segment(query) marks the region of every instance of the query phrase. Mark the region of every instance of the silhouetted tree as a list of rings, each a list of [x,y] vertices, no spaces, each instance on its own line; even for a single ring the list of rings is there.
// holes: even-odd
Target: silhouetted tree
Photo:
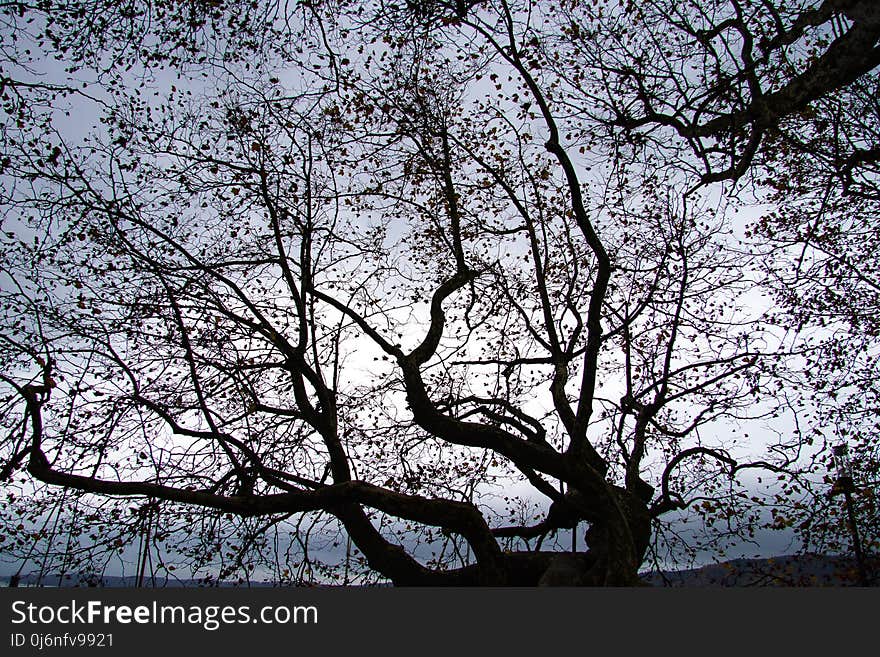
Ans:
[[[21,557],[49,511],[34,505],[16,522],[11,513],[60,489],[74,494],[95,526],[88,554],[137,548],[140,580],[151,558],[176,550],[195,570],[214,563],[218,577],[250,576],[260,565],[285,582],[308,578],[316,540],[346,545],[346,556],[328,576],[379,574],[397,584],[632,585],[645,558],[663,559],[664,519],[684,510],[720,527],[719,539],[748,538],[759,524],[760,501],[739,476],[745,470],[771,473],[790,487],[801,486],[814,436],[803,428],[772,434],[784,417],[800,422],[816,345],[785,332],[792,314],[769,309],[756,292],[779,251],[747,249],[733,213],[751,200],[744,178],[757,179],[782,158],[779,177],[800,175],[798,161],[835,147],[831,142],[791,144],[798,125],[819,125],[815,106],[844,98],[871,78],[879,33],[873,4],[864,2],[782,3],[717,0],[705,2],[587,3],[183,3],[14,6],[4,11],[10,48],[4,55],[2,363],[5,479],[11,492],[4,516]],[[852,142],[831,159],[834,194],[845,194],[870,175],[876,143]],[[787,181],[778,205],[806,203],[812,192]],[[548,539],[563,529],[577,536],[569,556]],[[788,295],[785,308],[813,313],[815,302]],[[820,370],[829,380],[846,366],[827,361]],[[272,540],[279,531],[293,535],[285,549]],[[810,222],[787,216],[796,231]]]

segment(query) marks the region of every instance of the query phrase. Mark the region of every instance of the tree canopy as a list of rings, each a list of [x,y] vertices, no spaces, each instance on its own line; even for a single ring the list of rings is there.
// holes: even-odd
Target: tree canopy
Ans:
[[[278,581],[390,581],[398,585],[634,585],[640,565],[751,539],[762,524],[798,530],[807,549],[846,549],[847,537],[826,497],[831,442],[849,442],[860,481],[876,481],[878,465],[878,211],[880,12],[872,0],[432,1],[68,2],[6,2],[0,10],[2,233],[0,373],[3,551],[63,571],[137,554],[138,569],[180,567],[218,578],[268,576]],[[873,488],[865,484],[858,495],[868,543],[880,537]],[[703,542],[676,529],[682,516],[706,526]],[[571,546],[553,539],[571,529]]]

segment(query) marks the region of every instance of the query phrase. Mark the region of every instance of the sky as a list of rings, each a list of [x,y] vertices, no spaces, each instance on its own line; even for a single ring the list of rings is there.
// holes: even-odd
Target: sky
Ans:
[[[733,546],[726,554],[730,557],[739,556],[773,556],[790,552],[793,548],[792,537],[790,533],[759,530],[755,538],[757,545],[746,543]],[[73,100],[71,117],[60,122],[68,132],[67,137],[74,141],[83,138],[87,131],[101,128],[95,125],[84,109],[92,101]],[[372,360],[372,353],[353,347],[348,371],[375,374],[380,370]],[[744,226],[766,209],[760,206],[751,206],[746,211],[739,214],[732,221],[735,239],[742,236]],[[755,291],[753,296],[748,296],[742,300],[744,306],[753,311],[767,304],[767,299]],[[759,432],[744,444],[744,449],[753,448],[759,443],[772,440],[774,435],[770,430],[763,434]],[[156,86],[165,92],[177,79],[169,72],[159,75]],[[781,434],[791,433],[793,426],[789,419],[783,418],[772,427]],[[570,532],[561,531],[555,542],[564,550],[571,542]],[[679,521],[672,526],[675,531],[687,532],[693,530],[692,523]],[[707,562],[716,558],[715,554],[704,552],[698,554],[694,561],[698,564]],[[608,387],[608,398],[619,398],[620,385],[612,381]],[[315,552],[332,557],[339,555],[340,545],[335,550],[331,547]],[[528,498],[528,493],[523,493],[526,503],[547,504],[543,499]],[[413,322],[410,328],[415,336],[419,336],[424,327]],[[112,562],[107,572],[118,575],[124,571]],[[50,75],[61,72],[54,69],[55,63],[46,64],[45,71]],[[757,482],[747,482],[746,489],[758,491]],[[4,562],[0,556],[0,568],[13,568],[16,566]],[[132,84],[137,84],[136,73],[132,71]],[[131,554],[126,554],[122,559],[132,561]],[[23,234],[27,238],[26,230],[17,227]],[[542,404],[542,400],[535,400],[535,406]],[[725,440],[722,427],[719,432]],[[582,544],[582,538],[578,536],[578,543]],[[195,89],[196,95],[200,93],[200,89]],[[583,524],[579,531],[583,532]]]

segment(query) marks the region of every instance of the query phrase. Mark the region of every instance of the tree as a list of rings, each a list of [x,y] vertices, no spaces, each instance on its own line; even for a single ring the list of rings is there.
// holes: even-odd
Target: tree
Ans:
[[[767,278],[776,289],[776,323],[797,334],[807,350],[809,365],[804,374],[811,416],[806,419],[826,444],[816,469],[818,483],[809,499],[797,501],[785,515],[803,534],[804,544],[815,550],[850,550],[851,536],[839,500],[826,495],[836,476],[830,445],[848,443],[856,482],[857,517],[867,551],[876,553],[878,537],[876,487],[878,482],[877,403],[880,392],[877,385],[878,290],[876,246],[878,205],[876,164],[868,153],[877,140],[876,74],[865,76],[844,93],[814,105],[799,134],[780,136],[779,156],[772,165],[778,173],[766,181],[774,206],[751,229],[762,242]]]
[[[3,294],[4,480],[11,482],[6,517],[19,551],[47,536],[34,526],[54,517],[31,501],[67,489],[87,511],[80,522],[100,526],[85,549],[121,553],[137,541],[140,579],[157,540],[198,569],[216,563],[218,576],[252,576],[268,555],[277,579],[313,562],[309,545],[323,539],[348,546],[338,569],[346,582],[373,571],[397,584],[634,584],[643,560],[662,557],[665,516],[686,509],[722,526],[722,539],[753,533],[759,513],[739,473],[758,469],[795,482],[810,464],[798,459],[813,438],[800,430],[757,441],[749,436],[798,412],[787,388],[809,346],[779,333],[783,320],[755,304],[753,289],[769,257],[740,247],[729,216],[748,200],[741,186],[710,184],[756,171],[781,150],[769,137],[818,101],[836,97],[871,70],[876,25],[865,3],[827,2],[815,8],[732,1],[619,8],[524,3],[304,3],[291,10],[275,4],[175,3],[118,10],[120,19],[97,24],[98,36],[64,73],[46,62],[69,58],[86,15],[73,9],[12,7],[6,28],[20,48],[7,62],[2,174],[5,180]],[[282,564],[270,539],[293,523],[297,562]],[[586,527],[585,540],[564,554],[547,536]],[[828,44],[825,25],[844,16],[853,24]],[[661,17],[674,39],[660,42],[650,25]],[[69,118],[91,112],[99,120],[85,132]],[[853,170],[873,163],[852,150]],[[715,40],[742,44],[737,57]],[[23,60],[29,46],[44,55]]]
[[[696,156],[695,168],[702,184],[742,178],[765,154],[777,152],[764,146],[782,132],[788,132],[788,144],[799,143],[797,135],[815,105],[844,92],[880,65],[880,17],[875,3],[862,0],[838,0],[790,2],[721,0],[678,2],[659,0],[640,4],[630,3],[619,13],[600,3],[598,9],[574,3],[556,38],[565,47],[566,81],[581,94],[583,113],[622,128],[668,150],[670,145],[686,148]],[[877,152],[853,146],[836,154],[839,167],[858,168],[876,161]],[[587,81],[584,70],[600,72]]]

